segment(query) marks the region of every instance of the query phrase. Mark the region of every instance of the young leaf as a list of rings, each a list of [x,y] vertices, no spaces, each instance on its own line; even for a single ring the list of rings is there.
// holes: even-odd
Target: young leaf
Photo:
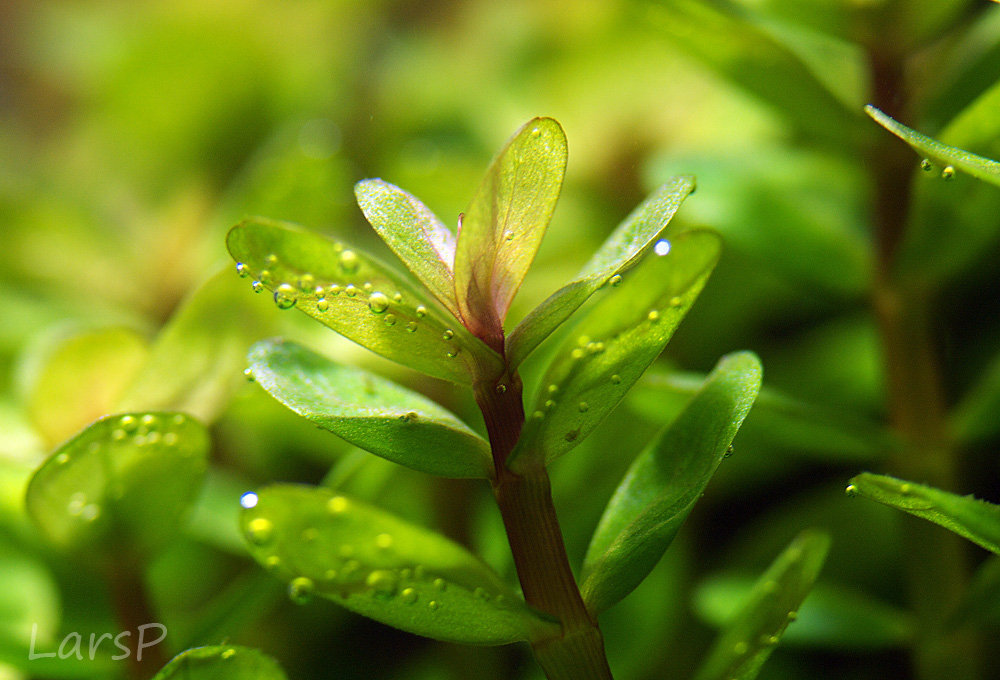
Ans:
[[[569,450],[590,433],[618,403],[650,364],[656,359],[701,290],[719,256],[719,238],[712,232],[697,230],[683,233],[673,240],[667,253],[649,257],[622,280],[611,280],[614,290],[590,310],[558,352],[547,371],[533,409],[509,463],[513,469],[529,460],[550,461]]]
[[[159,334],[151,348],[149,359],[117,400],[116,412],[144,410],[182,411],[206,422],[212,421],[225,408],[231,396],[243,382],[242,370],[247,350],[254,340],[266,334],[271,325],[256,306],[249,305],[244,290],[230,270],[226,269],[215,274],[194,292]]]
[[[756,583],[748,599],[735,618],[720,635],[704,664],[695,676],[695,680],[752,680],[759,672],[763,664],[774,649],[788,625],[797,616],[797,610],[810,591],[826,557],[830,542],[829,535],[818,531],[810,530],[801,533],[778,557]]]
[[[251,373],[256,381],[275,398],[293,411],[350,442],[386,459],[428,473],[446,477],[489,477],[493,471],[489,444],[470,429],[451,412],[423,396],[366,371],[337,364],[295,343],[270,340],[258,343],[251,349],[248,359]]]
[[[177,413],[135,413],[105,417],[94,423],[54,452],[32,477],[27,490],[26,503],[28,511],[39,527],[54,543],[67,548],[88,548],[101,555],[112,553],[128,558],[152,552],[174,535],[199,491],[206,468],[209,443],[207,432],[201,424],[185,415]]]
[[[267,287],[274,291],[275,303],[281,308],[296,307],[352,340],[383,356],[427,374],[462,384],[471,385],[477,365],[488,366],[498,374],[503,371],[500,357],[467,331],[456,318],[438,305],[426,291],[421,291],[404,277],[365,253],[317,234],[300,231],[281,223],[256,218],[245,221],[230,230],[227,241],[230,252],[245,272],[255,277],[255,290]]]
[[[287,677],[275,660],[254,649],[238,646],[225,645],[190,649],[173,658],[152,680],[286,680]]]
[[[1000,554],[1000,506],[968,496],[962,496],[887,476],[868,473],[863,473],[850,480],[847,492],[852,495],[860,495],[938,524],[962,536],[996,554]]]
[[[671,179],[627,217],[588,262],[573,281],[566,284],[533,310],[512,332],[507,340],[506,350],[512,370],[594,293],[616,275],[621,275],[643,257],[652,247],[684,200],[696,187],[692,176],[679,176]]]
[[[756,355],[745,352],[726,356],[721,360],[683,412],[634,462],[608,504],[590,543],[581,574],[581,592],[589,610],[596,615],[618,602],[642,582],[659,560],[706,487],[756,398],[761,379],[761,367]]]
[[[369,223],[386,243],[411,271],[457,318],[460,314],[455,295],[454,275],[453,271],[456,245],[454,235],[434,214],[415,197],[399,188],[380,179],[368,179],[355,184],[355,193],[359,205]]]
[[[557,625],[538,617],[489,567],[451,540],[325,488],[278,484],[244,497],[242,523],[253,557],[289,585],[289,593],[294,601],[305,602],[314,594],[327,598],[355,612],[409,632],[441,640],[474,644],[497,645],[528,639],[541,632],[551,634]]]
[[[864,109],[874,120],[911,146],[915,152],[926,158],[929,162],[942,168],[945,177],[952,175],[955,170],[960,170],[986,182],[1000,186],[1000,163],[952,146],[941,143],[898,122],[874,106],[868,105]]]
[[[498,340],[503,337],[502,323],[510,304],[534,258],[558,199],[567,161],[566,137],[558,122],[550,118],[536,118],[527,123],[515,133],[493,160],[460,224],[454,268],[456,298],[465,324],[478,337]]]
[[[60,344],[47,356],[35,380],[28,398],[28,413],[33,423],[49,444],[54,445],[63,441],[96,419],[114,410],[113,405],[125,387],[145,362],[149,353],[145,340],[135,332],[122,328],[110,328],[84,332],[68,338]]]

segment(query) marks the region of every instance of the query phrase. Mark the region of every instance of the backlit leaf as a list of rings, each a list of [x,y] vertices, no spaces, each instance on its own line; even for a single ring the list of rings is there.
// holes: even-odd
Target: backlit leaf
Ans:
[[[995,553],[1000,555],[1000,506],[968,496],[961,496],[930,487],[887,476],[868,473],[863,473],[850,480],[847,490],[849,494],[862,496],[938,524]]]
[[[589,434],[620,401],[635,382],[660,353],[701,290],[719,256],[719,239],[713,232],[699,230],[686,232],[676,237],[665,255],[651,255],[620,281],[613,279],[611,292],[588,312],[555,356],[547,371],[509,464],[514,468],[530,460],[550,461],[569,450]]]
[[[252,348],[248,358],[250,369],[255,380],[276,399],[297,413],[348,441],[384,458],[415,469],[445,477],[489,477],[493,468],[488,443],[446,409],[423,396],[364,370],[340,365],[294,343],[272,340],[259,343]]]
[[[466,325],[479,337],[500,338],[502,323],[510,304],[534,258],[558,199],[567,161],[566,137],[559,124],[551,118],[535,118],[519,129],[495,157],[465,214],[458,233],[454,275],[457,301]]]
[[[474,337],[428,293],[410,282],[407,278],[363,252],[313,233],[297,230],[286,224],[255,218],[243,222],[229,232],[227,243],[231,254],[258,283],[255,288],[268,288],[274,292],[275,303],[282,309],[298,308],[348,338],[383,356],[427,374],[462,384],[470,385],[477,366],[488,366],[497,374],[502,372],[500,357]]]
[[[172,537],[180,527],[185,514],[196,498],[206,470],[209,441],[204,426],[186,415],[175,413],[133,413],[102,418],[57,449],[35,473],[27,489],[26,502],[29,513],[46,536],[58,545],[69,548],[89,549],[101,555],[117,555],[124,559],[147,555]]]
[[[747,600],[736,616],[721,633],[708,657],[695,676],[695,680],[751,680],[756,677],[765,661],[775,648],[787,627],[795,618],[799,607],[810,591],[826,557],[830,542],[829,535],[818,531],[810,530],[801,533],[778,557],[756,583]]]
[[[457,317],[460,313],[456,300],[453,269],[456,245],[454,235],[434,214],[415,197],[399,188],[380,179],[368,179],[355,184],[355,193],[360,207],[369,223],[416,277]]]
[[[674,421],[634,462],[609,502],[591,540],[581,574],[581,591],[589,609],[596,615],[616,603],[640,584],[658,562],[706,487],[753,403],[760,385],[761,367],[758,358],[750,353],[737,353],[723,358],[685,409]]]
[[[929,162],[942,168],[946,176],[956,170],[960,170],[986,182],[1000,186],[1000,163],[952,146],[941,143],[900,123],[873,106],[869,105],[864,109],[874,120],[911,146],[915,152],[926,158]]]
[[[355,612],[409,632],[441,640],[474,644],[496,645],[530,639],[538,633],[553,633],[554,624],[538,617],[489,567],[456,543],[436,533],[411,524],[378,509],[321,487],[274,485],[253,495],[253,502],[246,502],[241,522],[254,558],[279,578],[289,583],[289,597],[302,604],[315,594],[331,600]]]
[[[286,680],[287,677],[275,660],[254,649],[238,646],[224,645],[191,649],[175,656],[152,680]]]
[[[519,366],[522,360],[527,356],[594,293],[616,275],[621,275],[647,253],[662,234],[683,201],[695,188],[694,177],[679,176],[671,179],[626,218],[587,263],[575,279],[566,284],[537,307],[511,332],[506,344],[506,351],[512,368]]]

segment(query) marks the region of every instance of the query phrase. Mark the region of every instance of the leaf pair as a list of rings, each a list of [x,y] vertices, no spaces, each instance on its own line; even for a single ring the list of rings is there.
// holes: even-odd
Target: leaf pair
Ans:
[[[498,645],[552,634],[559,626],[535,613],[486,565],[462,547],[436,533],[411,524],[368,505],[326,489],[276,484],[253,495],[240,521],[255,559],[289,585],[289,596],[301,604],[318,594],[351,610],[400,629],[441,640],[474,644]]]

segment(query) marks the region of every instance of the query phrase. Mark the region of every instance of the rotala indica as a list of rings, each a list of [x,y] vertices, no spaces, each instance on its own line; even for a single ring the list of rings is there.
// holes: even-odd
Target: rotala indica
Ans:
[[[228,246],[241,276],[251,278],[254,290],[270,289],[279,308],[296,308],[371,350],[410,368],[472,389],[485,422],[486,440],[452,413],[423,396],[360,369],[340,365],[297,344],[275,340],[258,343],[249,354],[249,374],[278,401],[344,439],[385,459],[437,476],[488,479],[502,515],[520,582],[520,592],[465,548],[440,535],[325,488],[275,485],[244,496],[243,529],[254,557],[288,585],[291,598],[304,603],[316,594],[397,628],[445,641],[495,645],[528,640],[548,678],[610,678],[597,616],[633,590],[657,563],[719,464],[757,394],[762,371],[755,355],[740,352],[723,358],[679,417],[640,454],[610,501],[575,578],[553,508],[546,465],[578,444],[602,421],[661,352],[719,259],[720,239],[710,230],[670,230],[670,219],[695,187],[692,177],[676,177],[660,188],[622,223],[578,273],[511,330],[505,324],[506,313],[536,253],[558,199],[568,157],[565,136],[556,120],[538,117],[520,128],[497,154],[459,224],[457,237],[415,197],[379,178],[357,183],[357,200],[368,221],[409,270],[407,274],[349,245],[270,220],[250,218],[229,231]],[[783,617],[808,591],[826,550],[826,538],[809,534],[776,567]],[[572,324],[526,404],[518,368],[526,357],[563,324]],[[754,642],[716,662],[726,672],[760,663],[783,629],[783,624],[748,632]]]

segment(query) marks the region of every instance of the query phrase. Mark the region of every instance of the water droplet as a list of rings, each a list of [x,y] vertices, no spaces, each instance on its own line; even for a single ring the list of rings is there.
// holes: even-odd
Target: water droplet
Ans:
[[[554,400],[549,399],[545,401],[544,405],[546,410],[551,410],[554,406],[555,408],[556,403]]]
[[[394,314],[387,314],[384,319],[384,321],[387,326],[394,326],[397,320]]]
[[[744,655],[748,650],[748,646],[745,641],[741,641],[734,644],[733,648],[733,652],[738,655]]]
[[[548,384],[547,390],[549,394],[553,394],[557,393],[559,389],[558,385],[554,384],[550,384],[549,386]]]
[[[353,274],[357,272],[359,265],[359,260],[357,255],[351,250],[345,250],[341,252],[339,259],[342,270],[347,274]]]
[[[730,458],[734,453],[734,449],[733,445],[730,444],[727,448],[724,454],[725,459],[726,458]]]
[[[797,619],[798,617],[798,612],[796,611],[790,611],[787,616],[788,621],[793,621]]]
[[[257,505],[259,498],[257,494],[253,492],[246,492],[241,496],[240,500],[240,504],[243,508],[248,509],[254,508]]]
[[[265,518],[258,517],[249,522],[246,532],[248,540],[252,543],[258,546],[263,546],[270,542],[273,536],[273,525],[271,521]]]
[[[295,306],[297,299],[297,294],[294,287],[286,283],[278,286],[274,293],[273,298],[276,305],[279,309],[284,310],[290,309]]]
[[[933,164],[927,158],[923,158],[920,163],[920,167],[923,171],[928,172],[933,169]]]
[[[425,306],[421,305],[417,307],[415,311],[418,318],[421,318],[425,316],[427,311]]]
[[[142,416],[141,420],[141,424],[147,428],[156,425],[156,417],[151,414],[147,414]]]
[[[326,298],[320,298],[317,300],[316,305],[317,310],[321,312],[325,312],[329,310],[329,303]]]
[[[942,179],[947,181],[952,179],[955,175],[955,168],[949,165],[942,170],[941,175]]]
[[[269,570],[274,570],[278,568],[281,564],[281,560],[279,556],[275,555],[270,555],[265,560],[265,567]]]
[[[621,377],[617,374],[613,374],[610,379],[611,383],[616,385],[621,383]]]
[[[248,382],[253,382],[255,381],[252,369],[247,367],[243,372],[244,376]]]
[[[272,265],[276,263],[277,263],[278,259],[277,255],[272,253],[266,256],[265,260],[268,265]]]
[[[236,263],[236,272],[240,278],[245,278],[249,276],[249,271],[245,264],[241,263]]]
[[[544,413],[541,411],[534,411],[532,415],[532,418],[536,420],[540,420],[544,418]]]
[[[369,307],[372,312],[376,314],[382,314],[389,308],[389,298],[381,292],[376,292],[371,295],[369,299]]]
[[[432,611],[436,611],[439,607],[439,603],[436,601],[432,600],[428,602],[428,608]]]
[[[432,584],[438,591],[444,592],[447,588],[447,581],[441,578],[435,578]]]
[[[670,252],[671,246],[670,242],[664,239],[656,242],[653,249],[655,254],[658,256],[665,256]]]
[[[127,415],[120,418],[119,425],[125,432],[130,433],[134,432],[138,427],[138,420],[133,416]]]
[[[912,490],[911,485],[907,483],[903,483],[899,488],[901,494],[906,495],[910,494]]]
[[[587,402],[585,402],[581,401],[578,406],[580,412],[586,412],[589,410],[589,406]]]
[[[309,273],[303,273],[298,280],[298,286],[301,292],[308,293],[312,290],[315,284],[315,279],[313,275]]]
[[[764,646],[773,646],[777,644],[781,640],[777,635],[765,635],[767,634],[759,636],[759,643]]]
[[[659,321],[660,315],[657,310],[652,310],[648,313],[647,318],[649,321],[654,323]]]
[[[384,550],[388,549],[392,546],[393,542],[392,536],[386,533],[382,533],[377,536],[375,540],[375,544],[378,549]]]
[[[112,433],[112,438],[117,441],[120,441],[126,438],[127,434],[123,429],[117,428]]]
[[[251,285],[252,289],[254,293],[261,293],[264,289],[263,285],[259,280],[254,280]]]
[[[403,301],[403,297],[401,293],[400,292],[396,292],[393,297],[393,301],[398,304],[401,304]]]
[[[167,432],[163,437],[163,443],[168,446],[173,446],[177,444],[179,440],[178,434],[171,432]]]
[[[413,604],[417,602],[418,598],[418,594],[416,590],[412,588],[405,588],[400,595],[402,601],[407,604]]]
[[[540,128],[536,127],[534,128],[533,128],[530,134],[531,137],[536,139],[541,136],[541,132]]]
[[[845,493],[849,496],[854,496],[858,494],[857,488],[854,484],[850,484],[845,488]]]
[[[61,465],[65,464],[69,462],[70,457],[68,453],[61,453],[56,457],[55,462]]]
[[[683,303],[683,299],[679,296],[675,296],[670,299],[669,304],[672,307],[680,307]]]
[[[346,510],[348,506],[348,500],[343,496],[333,496],[327,503],[327,510],[332,514],[338,514]]]
[[[384,597],[391,597],[395,595],[397,587],[397,581],[396,577],[391,571],[385,570],[375,570],[370,573],[366,579],[366,583],[372,590],[374,594]]]
[[[452,346],[446,353],[447,358],[454,358],[458,356],[459,352],[459,348]]]
[[[288,591],[289,597],[294,604],[304,605],[311,601],[315,589],[313,581],[306,577],[297,577],[289,583]]]
[[[505,240],[509,241],[513,240],[515,235],[513,231],[514,230],[506,230],[503,235]]]
[[[616,286],[620,285],[623,279],[621,275],[615,274],[617,275],[612,276],[609,281],[612,286]]]
[[[365,282],[362,287],[365,291],[370,293],[373,289],[373,284],[370,282]]]
[[[80,512],[80,516],[84,521],[91,522],[97,519],[100,514],[100,508],[95,504],[88,504],[83,507]]]
[[[571,358],[576,360],[581,359],[586,355],[586,351],[582,348],[575,348],[571,353]]]
[[[227,660],[231,658],[235,655],[236,651],[235,649],[230,648],[221,653],[221,659]]]
[[[340,285],[334,284],[329,287],[329,296],[335,297],[339,295],[341,291]]]
[[[407,323],[406,328],[407,332],[408,332],[412,333],[416,331],[418,327],[417,323],[415,321],[411,321]]]
[[[448,329],[443,332],[442,336],[445,341],[450,340],[454,337],[454,333],[452,330]]]
[[[578,438],[580,433],[580,429],[578,428],[565,433],[564,437],[565,441],[570,442],[574,441]]]
[[[259,279],[261,283],[266,285],[272,283],[272,275],[270,270],[265,269],[260,272]]]
[[[501,383],[496,386],[495,390],[498,395],[503,395],[506,391],[506,385],[505,385]]]
[[[345,294],[349,297],[355,297],[357,291],[356,287],[352,284],[348,284],[344,290]]]

